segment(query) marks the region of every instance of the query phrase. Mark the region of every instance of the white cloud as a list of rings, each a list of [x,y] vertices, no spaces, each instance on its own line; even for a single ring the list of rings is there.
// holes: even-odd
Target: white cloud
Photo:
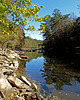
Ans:
[[[42,33],[41,35],[39,31],[25,31],[25,36],[28,36],[34,39],[40,40],[44,40],[43,39]]]

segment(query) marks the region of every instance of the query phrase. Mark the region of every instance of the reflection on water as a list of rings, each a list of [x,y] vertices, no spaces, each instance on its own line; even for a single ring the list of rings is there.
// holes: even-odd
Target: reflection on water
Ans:
[[[61,90],[65,88],[63,87],[66,87],[66,85],[69,86],[77,87],[78,84],[80,84],[80,63],[79,59],[73,60],[70,61],[70,59],[65,61],[65,60],[58,59],[52,58],[47,58],[46,56],[45,61],[43,68],[45,69],[41,70],[42,71],[41,75],[43,76],[46,81],[47,84],[50,84],[55,83],[55,85],[54,85],[57,90]],[[78,92],[80,95],[80,88]]]
[[[65,95],[68,96],[65,94],[72,93],[76,94],[74,99],[71,100],[79,100],[79,98],[78,98],[80,95],[80,59],[78,58],[79,59],[75,58],[61,59],[54,57],[50,58],[45,56],[43,57],[38,57],[37,59],[33,59],[29,62],[26,62],[26,64],[27,76],[31,76],[30,78],[38,82],[40,82],[41,87],[45,89],[45,91],[47,91],[53,94],[54,90],[56,94],[57,93],[63,92],[61,93]],[[71,98],[71,94],[70,95],[69,99]],[[62,97],[65,98],[65,96]],[[73,94],[72,96],[74,97]],[[68,99],[63,99],[66,100]]]

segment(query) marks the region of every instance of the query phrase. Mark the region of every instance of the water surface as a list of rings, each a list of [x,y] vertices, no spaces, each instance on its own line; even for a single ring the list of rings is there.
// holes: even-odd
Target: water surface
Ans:
[[[34,58],[29,61],[26,62],[26,67],[27,73],[26,73],[29,78],[36,81],[37,84],[40,83],[41,91],[42,93],[43,91],[44,88],[46,94],[52,94],[59,97],[60,100],[80,100],[80,67],[79,69],[80,64],[79,59],[63,60],[65,59],[61,60],[63,59],[50,58],[41,56],[40,57]]]

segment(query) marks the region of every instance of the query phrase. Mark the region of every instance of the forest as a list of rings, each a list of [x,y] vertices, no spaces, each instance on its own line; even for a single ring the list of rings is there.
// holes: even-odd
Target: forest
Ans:
[[[43,41],[35,39],[33,39],[29,37],[25,37],[24,42],[24,44],[22,48],[28,48],[26,49],[36,48],[34,49],[41,47],[37,45],[42,44],[43,44]]]
[[[79,52],[80,44],[80,17],[76,17],[73,13],[72,15],[70,14],[62,15],[59,9],[54,9],[53,13],[52,14],[52,18],[49,14],[48,17],[48,18],[49,19],[45,20],[45,22],[41,24],[41,26],[45,25],[46,26],[45,28],[45,32],[43,32],[44,42],[43,41],[44,45],[44,48],[45,52],[51,55],[53,54],[55,55],[60,54],[62,55],[67,54],[71,54],[75,53],[73,54],[77,53],[78,50]]]

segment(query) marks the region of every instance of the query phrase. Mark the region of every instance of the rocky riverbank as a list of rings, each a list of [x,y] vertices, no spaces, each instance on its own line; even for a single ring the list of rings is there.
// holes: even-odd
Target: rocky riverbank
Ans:
[[[16,75],[15,70],[17,71],[17,70],[19,66],[18,59],[22,59],[21,58],[18,54],[11,50],[2,51],[2,49],[0,49],[0,100],[35,100],[33,99],[37,100],[41,100],[45,99],[37,92],[38,87],[37,89],[37,85],[32,82],[23,76],[19,76],[19,77]]]

